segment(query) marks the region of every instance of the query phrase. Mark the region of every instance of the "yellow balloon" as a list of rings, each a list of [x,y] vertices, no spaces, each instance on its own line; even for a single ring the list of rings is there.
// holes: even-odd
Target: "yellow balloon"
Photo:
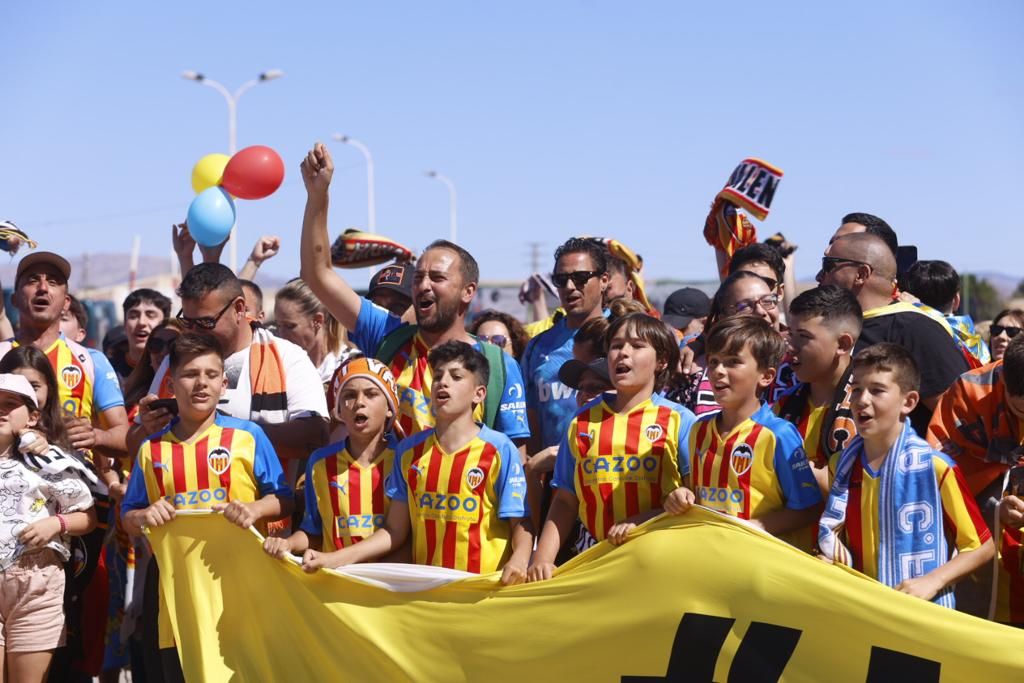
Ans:
[[[198,194],[209,188],[220,184],[225,167],[230,159],[228,155],[217,153],[206,155],[195,164],[192,171],[191,181],[194,192]]]

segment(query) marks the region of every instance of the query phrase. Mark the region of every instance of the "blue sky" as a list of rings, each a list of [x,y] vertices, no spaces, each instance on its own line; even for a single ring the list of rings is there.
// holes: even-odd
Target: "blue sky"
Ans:
[[[1018,44],[1024,6],[1018,2],[707,3],[587,0],[542,2],[262,3],[2,3],[0,22],[5,28],[0,85],[4,103],[0,129],[0,217],[12,218],[45,246],[72,255],[88,251],[128,251],[133,234],[142,234],[144,254],[168,254],[170,224],[183,217],[191,198],[190,167],[206,153],[227,151],[227,106],[215,91],[181,79],[181,71],[193,68],[233,88],[266,69],[283,68],[286,77],[249,90],[239,107],[239,145],[269,144],[286,159],[286,184],[269,199],[238,204],[241,255],[261,233],[282,235],[283,253],[265,268],[281,278],[296,274],[304,192],[297,166],[311,143],[341,131],[367,143],[376,159],[377,229],[415,248],[447,234],[447,193],[421,172],[436,167],[458,186],[460,241],[479,258],[484,279],[521,279],[528,269],[528,241],[542,241],[546,268],[555,245],[574,233],[616,235],[646,258],[649,277],[713,278],[714,258],[700,235],[708,205],[738,161],[747,156],[763,157],[786,172],[761,236],[780,230],[799,245],[798,276],[810,277],[827,238],[847,211],[868,211],[885,217],[926,258],[945,258],[961,269],[1023,274],[1024,233],[1016,204],[1024,135],[1024,54]],[[333,142],[336,165],[331,233],[366,223],[365,170],[357,150]]]

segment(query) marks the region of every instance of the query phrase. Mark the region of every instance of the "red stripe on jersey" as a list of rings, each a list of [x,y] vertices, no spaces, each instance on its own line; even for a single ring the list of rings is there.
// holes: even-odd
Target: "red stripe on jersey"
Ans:
[[[469,530],[468,539],[467,571],[479,574],[481,569],[481,535],[483,520],[482,506],[476,523],[472,524]],[[485,474],[484,482],[490,477],[490,472],[497,450],[492,444],[488,443],[479,457],[477,465]],[[496,515],[501,510],[495,510]]]
[[[705,485],[709,479],[709,475],[704,468],[708,467],[706,455],[709,451],[707,448],[702,451],[711,424],[710,419],[699,423],[697,437],[694,442],[694,448],[691,454],[691,472],[693,479],[692,484],[695,488]]]
[[[650,489],[651,507],[656,508],[661,506],[663,493],[661,489],[661,484],[665,462],[663,457],[668,439],[668,426],[672,412],[669,408],[664,407],[660,407],[657,414],[656,422],[662,429],[662,437],[652,446],[652,453],[658,457],[658,469],[656,481],[651,484]]]
[[[739,437],[739,431],[730,437],[726,442],[724,448],[721,452],[721,463],[719,467],[719,473],[717,487],[721,489],[729,489],[729,474],[732,468],[731,461],[731,455],[735,447],[736,442]],[[718,452],[717,447],[714,452]]]
[[[846,533],[853,561],[853,568],[863,573],[863,540],[861,503],[863,480],[863,467],[859,457],[854,464],[850,474],[846,518]]]
[[[605,538],[609,529],[614,525],[614,505],[613,501],[614,487],[611,483],[598,484],[598,491],[602,502],[601,506],[602,512],[602,527],[598,530],[599,538]],[[600,444],[599,453],[606,454],[613,454],[615,420],[612,416],[611,419],[602,419],[600,426],[599,442]]]
[[[629,456],[633,454],[639,455],[639,445],[642,422],[647,410],[640,410],[633,413],[628,417],[625,447],[626,447],[624,455]],[[635,482],[625,482],[624,488],[627,518],[639,514],[639,485]]]
[[[343,541],[338,534],[337,517],[340,516],[340,492],[337,487],[338,467],[338,456],[335,454],[324,459],[326,479],[332,511],[331,528],[331,536],[336,549],[340,549],[345,546]],[[306,486],[313,486],[313,481],[307,481]],[[326,520],[321,520],[322,531]]]
[[[224,428],[221,433],[220,446],[225,449],[230,453],[235,430],[232,428]],[[222,487],[226,490],[230,498],[231,477],[232,467],[230,463],[225,472],[219,475],[219,479]],[[258,490],[256,495],[259,495]]]
[[[585,521],[588,530],[592,533],[596,530],[596,516],[597,502],[592,490],[589,486],[581,486],[576,492],[578,499],[582,498],[587,517]],[[591,411],[586,411],[577,417],[577,434],[584,434],[588,433],[590,423],[588,419]],[[592,445],[587,453],[581,453],[577,463],[577,481],[584,482],[583,459],[589,456],[589,452],[593,450]],[[577,436],[576,445],[578,449],[580,441]]]
[[[194,452],[197,481],[197,489],[201,491],[206,490],[210,488],[209,478],[210,470],[208,458],[208,438],[204,438],[195,444]]]
[[[427,548],[426,547],[427,554],[426,565],[434,565],[434,558],[437,548],[437,520],[425,519],[424,526]],[[425,486],[425,491],[438,492],[437,488],[440,471],[442,457],[439,453],[432,456]],[[435,446],[433,450],[440,450]]]
[[[384,469],[386,462],[384,458],[373,467],[371,476],[372,488],[372,497],[373,513],[378,514],[383,513],[385,506],[384,486],[382,480]]]
[[[182,444],[174,442],[171,446],[172,470],[175,494],[179,494],[188,490],[184,457],[184,448]]]
[[[743,508],[741,516],[742,519],[750,519],[750,484],[751,476],[755,462],[756,450],[755,446],[763,429],[763,425],[757,424],[751,432],[745,442],[750,449],[752,454],[751,465],[742,476],[738,477],[739,486],[743,493]]]
[[[154,439],[149,442],[152,467],[158,490],[161,497],[166,497],[164,477],[164,471],[162,459],[162,448],[163,442],[158,439]]]
[[[458,524],[454,521],[447,521],[445,525],[442,553],[442,566],[450,568],[456,568],[456,557],[458,529]],[[461,490],[463,472],[470,453],[469,448],[454,455],[451,466],[446,491],[449,496],[458,496]]]
[[[349,514],[363,514],[362,503],[363,493],[361,489],[361,469],[354,463],[350,463],[348,470],[348,486]]]

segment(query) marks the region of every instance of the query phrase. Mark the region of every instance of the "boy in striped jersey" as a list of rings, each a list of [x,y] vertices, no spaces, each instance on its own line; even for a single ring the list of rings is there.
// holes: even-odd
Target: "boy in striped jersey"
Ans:
[[[283,559],[287,553],[301,554],[305,563],[312,565],[314,560],[364,540],[383,524],[388,507],[384,489],[394,464],[394,425],[397,412],[397,389],[394,377],[387,367],[375,359],[355,358],[347,361],[336,370],[329,389],[332,418],[346,425],[348,438],[315,451],[310,457],[306,467],[305,514],[299,531],[286,538],[268,537],[263,547],[268,554]]]
[[[664,383],[669,370],[678,364],[678,344],[663,322],[640,312],[623,316],[610,325],[606,337],[608,370],[615,394],[603,394],[581,408],[570,422],[557,454],[553,483],[556,492],[529,573],[529,581],[546,580],[552,576],[555,558],[578,516],[596,541],[608,540],[615,545],[624,544],[631,529],[661,513],[663,494],[681,487],[688,470],[685,458],[680,458],[694,415],[688,409],[668,401],[653,392]]]
[[[525,581],[528,560],[533,546],[533,535],[527,520],[526,483],[518,450],[508,437],[473,420],[474,408],[485,400],[489,369],[486,357],[464,342],[448,341],[431,350],[428,358],[433,378],[431,389],[435,426],[419,432],[397,445],[394,466],[385,489],[391,501],[383,526],[364,541],[303,563],[307,571],[375,560],[400,548],[411,532],[414,563],[484,574],[502,569],[501,583],[511,585]]]
[[[688,444],[693,490],[677,489],[665,501],[665,511],[675,514],[684,513],[694,502],[745,520],[774,535],[805,529],[815,521],[822,497],[804,452],[801,436],[792,424],[775,416],[769,406],[761,403],[760,396],[773,382],[778,365],[786,350],[783,338],[766,320],[752,316],[734,316],[715,323],[706,341],[708,373],[715,399],[722,408],[721,412],[701,417],[691,429]]]
[[[131,533],[139,534],[143,527],[156,527],[173,521],[178,510],[210,510],[222,512],[228,520],[244,528],[260,521],[278,519],[290,514],[293,506],[292,493],[286,484],[281,466],[273,447],[260,427],[254,423],[219,414],[216,409],[226,385],[221,347],[215,338],[207,334],[186,334],[173,341],[169,355],[171,386],[176,398],[178,416],[164,429],[146,439],[140,447],[122,506],[124,527]]]

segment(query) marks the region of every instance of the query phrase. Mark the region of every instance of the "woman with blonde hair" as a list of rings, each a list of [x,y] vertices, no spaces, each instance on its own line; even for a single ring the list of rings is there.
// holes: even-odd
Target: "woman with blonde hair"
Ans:
[[[323,305],[302,278],[294,278],[276,292],[274,314],[276,335],[303,348],[319,373],[325,385],[330,381],[337,367],[347,360],[361,354],[358,349],[348,343],[346,331]]]

